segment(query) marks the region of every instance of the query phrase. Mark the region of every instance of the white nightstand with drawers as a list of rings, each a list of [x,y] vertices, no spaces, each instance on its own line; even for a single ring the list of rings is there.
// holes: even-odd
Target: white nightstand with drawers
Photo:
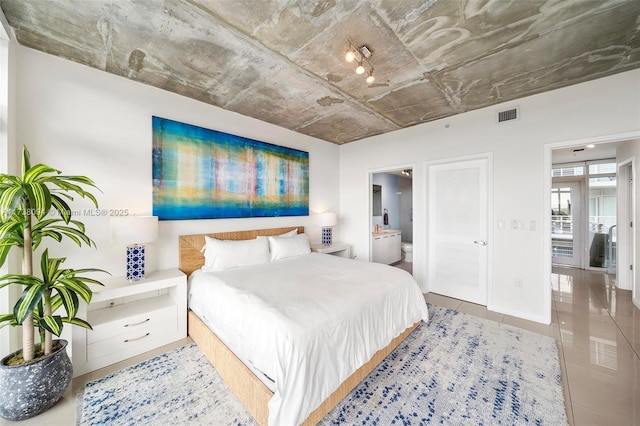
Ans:
[[[150,273],[145,279],[130,283],[124,278],[109,278],[100,281],[106,286],[97,288],[93,286],[94,293],[89,307],[83,304],[77,316],[88,320],[94,330],[87,330],[78,326],[73,326],[71,351],[74,377],[90,372],[186,337],[187,333],[187,300],[186,277],[178,268]]]

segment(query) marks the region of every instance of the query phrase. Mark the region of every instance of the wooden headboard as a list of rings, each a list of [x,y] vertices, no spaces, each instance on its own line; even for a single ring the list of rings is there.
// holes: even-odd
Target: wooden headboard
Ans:
[[[179,269],[188,276],[194,271],[200,268],[204,263],[204,253],[201,251],[205,243],[205,236],[223,240],[244,240],[253,239],[259,236],[273,236],[282,234],[290,231],[296,229],[298,234],[304,233],[304,227],[301,226],[297,227],[275,228],[267,229],[240,231],[187,235],[179,236]]]

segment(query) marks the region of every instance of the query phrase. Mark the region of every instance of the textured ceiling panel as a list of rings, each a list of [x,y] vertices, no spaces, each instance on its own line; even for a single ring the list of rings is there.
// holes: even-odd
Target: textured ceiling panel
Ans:
[[[406,127],[421,123],[452,115],[456,113],[446,98],[436,84],[426,79],[413,84],[400,87],[394,91],[385,93],[384,96],[369,102],[372,107],[383,115],[390,118],[400,127]]]
[[[113,0],[67,1],[0,0],[0,5],[20,44],[325,140],[340,144],[503,102],[640,67],[640,1],[634,0],[309,0],[158,0],[136,1]],[[369,85],[354,71],[356,65],[344,62],[347,41],[370,48],[376,81]]]

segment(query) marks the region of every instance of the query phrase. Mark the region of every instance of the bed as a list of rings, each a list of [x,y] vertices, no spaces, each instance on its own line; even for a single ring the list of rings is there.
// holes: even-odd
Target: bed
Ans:
[[[316,424],[428,316],[422,294],[409,274],[395,268],[315,253],[289,257],[242,267],[210,271],[203,271],[210,262],[201,251],[206,241],[245,241],[254,244],[258,236],[269,237],[269,247],[277,253],[279,244],[306,239],[303,227],[297,227],[210,234],[180,236],[180,269],[189,276],[190,308],[188,315],[189,334],[202,350],[231,389],[260,425],[277,425]],[[286,240],[281,235],[288,232],[298,237]]]

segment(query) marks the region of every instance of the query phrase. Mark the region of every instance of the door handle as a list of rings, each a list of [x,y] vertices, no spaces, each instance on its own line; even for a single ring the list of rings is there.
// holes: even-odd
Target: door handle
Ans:
[[[482,245],[480,246],[486,246],[487,244],[487,242],[483,240],[476,240],[475,239],[474,244]]]

